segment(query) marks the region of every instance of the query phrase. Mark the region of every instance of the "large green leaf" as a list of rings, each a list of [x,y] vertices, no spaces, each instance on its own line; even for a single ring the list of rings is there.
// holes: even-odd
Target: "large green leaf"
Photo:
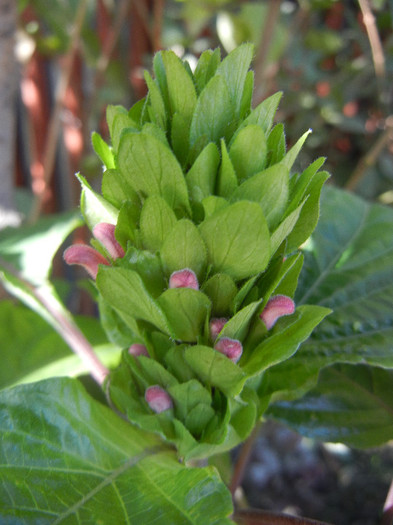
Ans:
[[[333,309],[333,313],[324,320],[291,360],[269,370],[266,375],[265,392],[282,391],[286,396],[304,392],[315,384],[319,370],[324,367],[336,363],[364,363],[389,368],[393,367],[393,355],[391,343],[393,335],[393,210],[379,205],[370,204],[355,196],[340,190],[328,187],[323,192],[321,218],[317,228],[304,249],[305,263],[300,276],[296,304],[308,303],[317,304]]]
[[[74,212],[60,215],[55,215],[42,218],[35,224],[30,226],[22,226],[18,228],[7,228],[0,232],[0,257],[9,264],[19,271],[23,277],[31,283],[37,285],[42,283],[48,279],[52,264],[52,260],[59,247],[65,239],[74,229],[82,224],[79,214]]]
[[[10,301],[0,301],[0,355],[3,365],[0,371],[0,388],[22,381],[25,382],[29,379],[58,375],[74,375],[82,371],[86,371],[79,357],[72,355],[70,349],[64,340],[55,332],[53,328],[35,313],[21,305],[17,305]],[[80,317],[75,319],[78,325],[91,344],[96,345],[106,343],[106,338],[98,320],[94,318]],[[110,358],[110,351],[108,347],[108,353],[106,357]]]
[[[205,525],[207,515],[210,523],[218,525],[230,524],[231,500],[229,493],[213,468],[187,468],[178,462],[173,451],[164,448],[157,438],[139,430],[124,421],[106,407],[90,398],[76,379],[54,379],[0,392],[0,418],[2,422],[0,445],[1,464],[0,471],[0,519],[2,523],[78,524],[82,522],[103,525],[140,523]]]
[[[298,431],[307,436],[325,441],[341,442],[356,447],[375,447],[393,439],[393,371],[365,365],[334,365],[322,371],[317,387],[312,390],[304,397],[296,401],[276,403],[270,411],[272,416],[292,426]]]

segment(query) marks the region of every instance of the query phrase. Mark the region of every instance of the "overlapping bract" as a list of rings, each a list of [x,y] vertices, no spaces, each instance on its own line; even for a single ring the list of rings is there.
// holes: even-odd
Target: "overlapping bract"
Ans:
[[[109,107],[107,113],[112,146],[108,146],[96,133],[92,143],[105,166],[100,197],[83,181],[82,209],[91,228],[102,222],[116,222],[115,236],[126,253],[110,266],[100,266],[96,281],[103,324],[111,340],[124,348],[122,364],[110,376],[109,390],[113,402],[136,425],[159,434],[177,446],[180,455],[186,458],[202,457],[231,448],[246,438],[266,406],[258,400],[257,389],[267,368],[291,356],[328,312],[324,307],[302,306],[266,327],[260,316],[271,296],[293,297],[303,258],[296,250],[310,235],[318,220],[320,190],[328,175],[319,171],[324,159],[318,159],[300,174],[289,174],[308,133],[307,131],[287,153],[283,125],[273,123],[281,94],[273,95],[252,111],[253,73],[249,69],[254,48],[247,44],[238,48],[222,61],[218,50],[203,53],[194,72],[171,51],[159,52],[154,59],[154,79],[146,72],[149,94],[128,111],[118,106]],[[168,410],[152,410],[144,396],[153,386],[167,401]],[[136,345],[143,345],[145,352],[128,352]]]

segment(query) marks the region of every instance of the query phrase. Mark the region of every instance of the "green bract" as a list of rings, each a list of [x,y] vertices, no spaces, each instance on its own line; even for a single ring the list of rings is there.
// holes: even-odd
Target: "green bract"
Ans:
[[[101,195],[97,195],[83,180],[82,210],[90,227],[100,222],[116,223],[116,236],[126,255],[99,269],[96,282],[100,295],[99,304],[104,326],[111,341],[124,348],[121,364],[109,376],[108,391],[113,403],[134,424],[145,430],[154,432],[176,446],[179,455],[186,459],[203,457],[232,448],[247,437],[267,406],[258,396],[267,369],[291,357],[329,310],[320,306],[302,305],[289,315],[283,312],[269,331],[259,316],[272,296],[293,297],[304,258],[296,250],[310,235],[318,220],[320,191],[328,175],[319,171],[324,159],[318,159],[301,173],[290,173],[309,131],[287,152],[283,126],[273,122],[281,94],[270,96],[255,109],[250,109],[254,75],[249,70],[254,48],[246,43],[221,61],[218,50],[203,53],[194,72],[171,51],[159,52],[154,59],[154,78],[146,73],[148,96],[128,112],[120,106],[110,106],[107,112],[112,148],[94,133],[93,145],[105,166]],[[145,391],[152,386],[158,386],[169,394],[172,403],[168,409],[155,413],[145,399]],[[228,345],[241,343],[243,350],[240,360],[232,359],[230,352],[214,349],[216,342],[225,337]],[[194,281],[191,287],[168,286],[174,271]],[[135,343],[144,345],[150,357],[130,355],[127,348]],[[221,333],[211,337],[210,321],[223,318]]]

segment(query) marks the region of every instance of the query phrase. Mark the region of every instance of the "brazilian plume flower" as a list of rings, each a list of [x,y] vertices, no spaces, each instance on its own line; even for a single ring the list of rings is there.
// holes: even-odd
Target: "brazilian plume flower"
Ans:
[[[186,268],[181,270],[173,272],[170,277],[169,282],[169,288],[189,288],[197,290],[199,289],[199,285],[197,277],[195,273],[190,268]]]
[[[210,336],[213,342],[215,340],[223,328],[226,323],[227,323],[228,319],[224,318],[212,318],[210,321],[209,325],[210,331]]]
[[[137,357],[141,355],[143,355],[147,357],[150,357],[147,349],[145,345],[137,343],[134,343],[129,347],[128,352],[129,354],[134,356]]]
[[[109,265],[110,264],[106,258],[103,255],[93,248],[87,245],[81,244],[75,244],[66,249],[63,255],[64,260],[67,264],[72,265],[76,264],[84,267],[92,278],[96,279],[99,264]]]
[[[214,348],[218,351],[225,355],[232,361],[235,363],[237,363],[241,356],[243,350],[241,342],[235,339],[232,339],[227,337],[223,337],[215,344]]]
[[[277,295],[270,298],[260,316],[261,320],[265,323],[267,329],[269,330],[273,327],[276,322],[280,317],[294,313],[295,309],[295,304],[293,300],[289,297],[284,295]]]
[[[115,230],[116,226],[112,224],[108,223],[98,223],[93,229],[93,234],[95,238],[99,241],[113,259],[121,258],[125,255],[124,251],[122,247],[115,237]]]
[[[146,389],[145,394],[145,399],[149,406],[154,412],[159,413],[169,409],[173,406],[172,400],[168,393],[163,389],[157,385],[155,385]]]

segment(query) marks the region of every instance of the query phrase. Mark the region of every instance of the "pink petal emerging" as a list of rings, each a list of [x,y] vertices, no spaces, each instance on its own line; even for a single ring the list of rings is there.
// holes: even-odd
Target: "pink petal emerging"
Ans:
[[[186,268],[181,270],[173,272],[170,277],[169,282],[169,288],[191,288],[197,290],[199,289],[198,281],[195,273],[189,268]]]
[[[147,349],[145,345],[137,343],[135,343],[130,346],[128,350],[129,354],[134,356],[137,357],[141,355],[145,356],[150,357]]]
[[[93,279],[96,279],[99,264],[109,265],[109,263],[105,257],[93,248],[87,245],[81,244],[77,244],[71,246],[65,250],[63,257],[66,263],[70,265],[76,264],[84,267]]]
[[[113,259],[122,258],[125,254],[123,249],[119,242],[116,240],[114,232],[115,232],[115,225],[107,223],[98,223],[93,229],[93,234],[96,239],[103,245]]]
[[[163,389],[157,385],[150,387],[146,389],[145,394],[145,399],[149,406],[154,412],[159,413],[172,408],[173,404],[171,398],[167,392]]]
[[[226,337],[222,337],[215,345],[214,348],[228,357],[232,361],[235,363],[240,359],[243,350],[241,342],[237,340]]]
[[[267,329],[269,330],[273,327],[276,322],[280,317],[294,313],[295,309],[295,303],[291,298],[284,295],[277,295],[270,298],[265,307],[263,311],[260,315],[261,320],[265,323]]]
[[[223,328],[226,323],[227,323],[228,319],[224,318],[212,318],[209,323],[210,329],[210,334],[212,341],[216,341],[215,340]]]

